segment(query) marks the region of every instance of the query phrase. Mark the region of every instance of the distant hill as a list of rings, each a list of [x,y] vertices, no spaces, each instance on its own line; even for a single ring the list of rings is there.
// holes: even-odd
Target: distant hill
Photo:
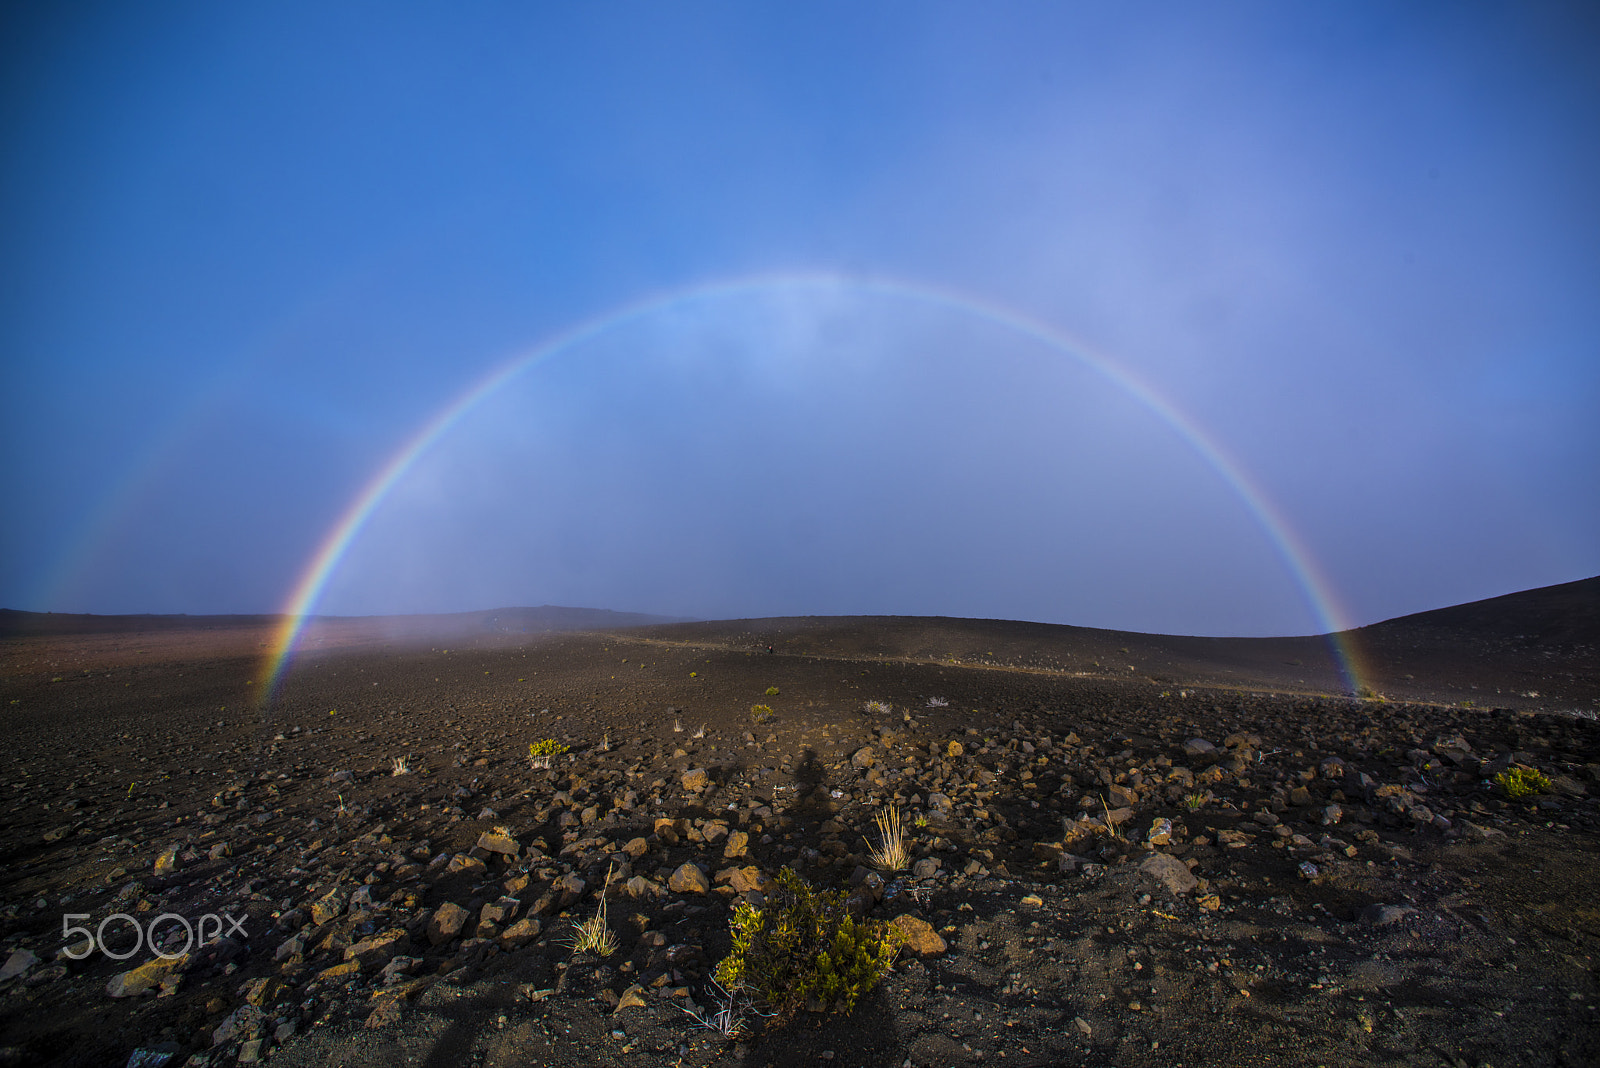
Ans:
[[[1408,636],[1433,640],[1493,640],[1537,642],[1546,645],[1590,644],[1600,641],[1600,576],[1394,618],[1358,629],[1357,633],[1373,639]]]
[[[380,617],[313,616],[314,622],[331,623],[382,618],[391,633],[463,634],[472,632],[531,633],[580,630],[600,630],[684,622],[683,618],[595,609],[545,605],[536,607],[513,607],[474,612]],[[284,617],[276,615],[202,615],[170,614],[106,615],[63,613],[45,613],[0,608],[0,638],[193,630],[228,630],[276,626]]]
[[[268,615],[225,615],[203,616],[176,614],[101,615],[68,613],[43,613],[0,608],[0,637],[23,637],[206,629],[210,630],[256,628],[273,624],[279,617]]]

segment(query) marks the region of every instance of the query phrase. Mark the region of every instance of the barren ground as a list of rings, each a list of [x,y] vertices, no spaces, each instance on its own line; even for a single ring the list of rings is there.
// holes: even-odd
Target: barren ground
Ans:
[[[1559,588],[1578,608],[1530,615],[1525,602],[1368,628],[1371,680],[1386,700],[1351,700],[1318,641],[1225,642],[958,620],[779,620],[540,635],[457,627],[446,643],[347,622],[317,631],[281,693],[264,708],[258,696],[266,620],[13,634],[0,640],[0,706],[5,712],[0,933],[0,1063],[116,1065],[138,1048],[173,1051],[170,1063],[589,1065],[1592,1064],[1600,1060],[1599,729],[1593,594]],[[908,813],[923,874],[891,872],[869,915],[924,919],[946,945],[905,949],[892,975],[849,1016],[810,1012],[778,1031],[755,1016],[736,1042],[696,1026],[684,1009],[711,1006],[705,979],[727,949],[735,870],[794,868],[815,886],[851,888],[877,839],[871,817],[888,804]],[[120,918],[84,961],[61,959],[63,922],[92,929],[114,913],[148,924],[167,912],[190,921],[226,913],[242,928],[150,975],[149,992],[114,998],[117,976],[147,961]],[[606,908],[622,948],[603,960],[561,944],[596,910],[608,868],[617,873]],[[1511,762],[1541,769],[1555,787],[1534,801],[1503,801],[1484,780]],[[548,737],[572,746],[549,770],[530,769],[526,747]],[[1168,885],[1144,870],[1159,853],[1190,873]],[[671,888],[686,863],[704,871],[709,891]],[[479,846],[498,828],[510,832],[516,856]],[[157,929],[176,956],[184,932],[170,919]],[[448,903],[465,917],[460,931],[439,928]]]

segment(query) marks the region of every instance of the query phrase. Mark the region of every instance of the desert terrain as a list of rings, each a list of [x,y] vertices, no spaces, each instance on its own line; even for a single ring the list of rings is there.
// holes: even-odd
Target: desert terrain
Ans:
[[[551,609],[313,623],[278,693],[263,696],[270,617],[89,617],[0,612],[0,700],[6,731],[0,840],[0,1065],[570,1065],[1585,1065],[1600,1063],[1600,579],[1392,620],[1351,633],[1367,692],[1352,694],[1327,640],[1175,638],[993,620],[825,617],[674,624]],[[750,1008],[737,1035],[701,1026],[718,1008],[711,973],[730,948],[729,918],[786,867],[906,934],[892,973],[848,1014],[808,1010],[779,1027]],[[892,808],[906,815],[911,865],[875,871],[876,816]],[[575,953],[566,943],[604,904],[616,951]],[[1491,785],[1499,770],[1537,768],[1549,788],[1515,801]],[[547,739],[567,749],[536,769],[527,749]]]

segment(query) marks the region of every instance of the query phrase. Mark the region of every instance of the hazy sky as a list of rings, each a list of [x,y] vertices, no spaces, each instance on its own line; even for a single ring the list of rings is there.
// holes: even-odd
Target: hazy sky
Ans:
[[[459,413],[378,500],[332,570],[316,609],[351,614],[557,603],[695,616],[862,613],[973,614],[1180,633],[1310,633],[1337,612],[1356,623],[1600,573],[1600,24],[1590,4],[915,3],[310,4],[7,4],[0,29],[0,473],[0,607],[97,612],[256,612],[282,609],[352,504],[439,415],[496,371],[583,323],[595,328],[535,359]]]

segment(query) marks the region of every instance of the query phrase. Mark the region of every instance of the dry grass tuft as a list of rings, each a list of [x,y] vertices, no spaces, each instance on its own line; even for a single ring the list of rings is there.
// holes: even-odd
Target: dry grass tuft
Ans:
[[[873,817],[881,835],[881,846],[869,848],[869,856],[875,867],[887,872],[899,871],[910,867],[910,846],[907,840],[902,815],[897,807],[892,806],[885,811],[879,812]]]
[[[614,865],[608,867],[606,880],[600,894],[600,902],[595,915],[589,920],[574,926],[572,939],[568,942],[574,953],[592,952],[601,957],[608,957],[618,951],[620,944],[615,934],[609,927],[606,920],[607,910],[607,893],[614,877]]]

